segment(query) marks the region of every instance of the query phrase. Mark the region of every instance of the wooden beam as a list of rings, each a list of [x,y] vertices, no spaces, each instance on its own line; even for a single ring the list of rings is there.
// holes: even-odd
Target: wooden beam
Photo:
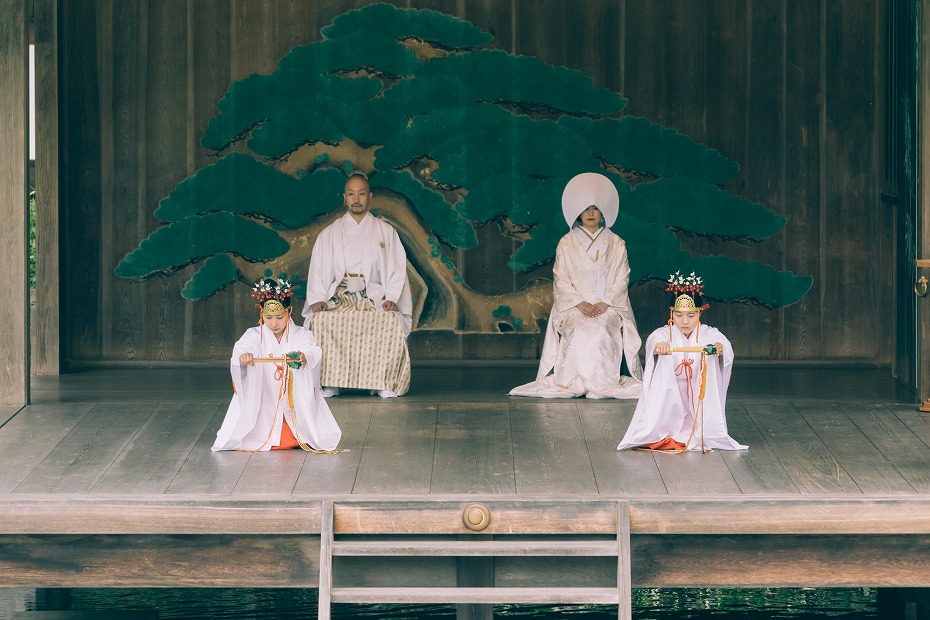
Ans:
[[[61,334],[59,280],[59,163],[58,16],[58,0],[34,0],[36,97],[35,102],[36,126],[36,177],[34,181],[37,201],[36,234],[37,243],[35,305],[31,317],[32,323],[31,354],[33,375],[58,375],[61,369],[60,340]]]
[[[28,277],[26,254],[28,211],[27,163],[28,159],[28,33],[26,17],[27,4],[19,0],[0,0],[0,109],[3,113],[0,117],[0,222],[4,223],[0,229],[0,295],[6,305],[4,326],[5,356],[0,368],[0,405],[24,405],[28,399],[28,346],[29,304]]]
[[[919,43],[921,51],[918,84],[918,98],[917,107],[919,134],[918,168],[920,193],[919,197],[917,225],[918,235],[918,260],[930,260],[930,182],[930,127],[930,89],[928,85],[930,66],[930,57],[926,52],[930,46],[930,2],[925,1],[920,3],[919,20],[920,18]],[[918,340],[918,367],[917,386],[920,403],[930,404],[930,296],[919,299],[917,304]]]

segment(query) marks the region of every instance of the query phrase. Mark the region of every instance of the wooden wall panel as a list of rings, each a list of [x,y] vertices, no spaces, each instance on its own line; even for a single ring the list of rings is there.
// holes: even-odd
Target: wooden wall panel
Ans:
[[[101,277],[112,277],[101,259],[100,217],[101,182],[99,165],[102,147],[100,138],[96,8],[95,0],[73,0],[62,4],[61,47],[61,78],[63,103],[61,113],[63,149],[61,178],[65,186],[62,193],[63,261],[65,329],[68,345],[65,355],[70,359],[112,359],[112,351],[102,351],[100,326],[98,319],[101,302],[99,293]]]
[[[1,0],[0,5],[0,84],[5,85],[0,91],[0,110],[4,111],[0,124],[0,220],[3,224],[0,246],[0,297],[8,302],[8,320],[5,330],[5,359],[0,365],[0,405],[17,406],[27,404],[29,389],[29,359],[28,355],[29,313],[28,274],[26,264],[27,217],[28,105],[28,37],[25,4],[16,0]]]
[[[188,113],[188,82],[186,78],[188,59],[186,2],[153,2],[148,5],[147,25],[146,106],[142,120],[146,177],[145,191],[149,233],[160,226],[152,214],[159,200],[168,194],[179,181],[187,176],[185,119]],[[173,278],[156,277],[146,283],[149,302],[144,324],[145,353],[147,358],[158,361],[183,359],[191,327],[188,317],[189,305],[178,293],[192,270],[188,268]]]
[[[210,120],[217,112],[217,104],[230,84],[231,31],[229,27],[231,18],[231,8],[229,0],[200,0],[195,4],[188,4],[188,58],[187,79],[189,114],[187,120],[186,175],[191,175],[201,168],[214,162],[215,158],[200,146],[199,142]],[[214,301],[208,304],[193,303],[190,313],[192,326],[190,358],[208,360],[226,360],[230,354],[232,334],[241,304],[235,294],[230,291],[216,295]]]
[[[820,31],[822,4],[817,2],[790,2],[786,17],[786,31],[795,35],[786,38],[785,60],[785,142],[784,215],[789,218],[790,231],[783,234],[785,267],[798,273],[814,274],[815,278],[810,292],[796,304],[785,310],[784,354],[787,359],[802,360],[818,357],[823,349],[820,296],[825,282],[820,271],[820,188],[821,102],[820,84],[822,51]]]
[[[880,25],[876,19],[883,2],[771,0],[675,0],[671,2],[538,0],[394,0],[397,6],[438,10],[464,18],[495,34],[492,46],[583,71],[598,85],[620,90],[631,101],[626,112],[674,127],[739,162],[742,168],[725,189],[768,206],[789,219],[788,228],[775,237],[753,245],[682,238],[684,248],[697,252],[725,254],[815,276],[814,289],[798,304],[780,312],[736,304],[717,304],[706,319],[730,335],[743,359],[889,363],[890,309],[861,302],[889,291],[883,268],[890,271],[891,218],[877,208],[876,151]],[[62,0],[62,186],[65,289],[62,293],[69,361],[204,361],[225,359],[233,340],[255,321],[245,288],[238,286],[199,303],[184,302],[179,293],[191,271],[141,284],[113,277],[114,265],[143,238],[162,225],[151,215],[158,203],[180,181],[213,159],[198,141],[229,83],[255,72],[269,73],[293,46],[319,40],[319,29],[347,10],[368,5],[369,0],[199,0],[122,3],[115,0]],[[548,266],[529,274],[513,274],[505,265],[516,244],[492,223],[478,230],[483,246],[454,256],[468,283],[485,294],[507,293],[535,278],[552,276]],[[501,346],[488,346],[489,338],[438,332],[413,336],[414,359],[496,355],[514,343],[501,335]],[[665,319],[664,300],[653,282],[630,291],[641,330],[646,333]],[[880,327],[874,334],[855,334],[856,325],[867,319]],[[532,358],[536,349],[523,339],[513,351]]]
[[[886,10],[882,3],[875,3],[870,9],[870,18],[875,26],[872,35],[872,46],[879,52],[871,55],[869,59],[873,76],[871,83],[871,96],[874,103],[874,112],[871,119],[871,134],[868,140],[872,147],[870,151],[869,192],[864,203],[871,206],[873,228],[867,230],[864,244],[874,244],[873,254],[876,259],[873,266],[876,288],[875,297],[879,304],[888,306],[888,311],[881,325],[877,326],[879,343],[896,343],[896,311],[894,302],[896,289],[895,274],[897,267],[896,250],[901,240],[896,237],[897,211],[882,199],[882,170],[888,156],[883,147],[885,106],[892,103],[885,100],[885,77],[886,31],[884,20]],[[878,356],[882,364],[893,365],[896,353],[896,346],[879,346]],[[886,231],[875,236],[869,231]],[[916,388],[916,383],[910,383],[904,380],[905,384]],[[904,343],[905,350],[910,345]]]
[[[873,70],[876,29],[862,27],[875,21],[873,4],[852,0],[826,2],[824,41],[831,66],[822,79],[825,113],[822,150],[824,173],[821,179],[824,211],[821,250],[824,270],[819,274],[824,280],[822,329],[825,347],[841,358],[875,358],[888,362],[888,349],[879,344],[890,342],[890,312],[885,320],[876,320],[875,312],[878,306],[892,306],[879,300],[879,278],[887,278],[891,271],[881,269],[887,262],[879,255],[876,240],[883,234],[890,234],[890,226],[882,227],[876,184],[877,174],[873,158],[873,126],[876,121],[876,76]],[[862,347],[862,327],[870,325],[875,336],[875,351],[871,354]],[[871,291],[867,295],[873,302],[863,300],[863,291]]]
[[[104,239],[108,239],[106,264],[114,265],[137,245],[132,237],[147,236],[151,209],[145,184],[148,177],[147,169],[145,124],[148,92],[147,85],[148,12],[142,3],[108,2],[99,6],[107,11],[99,29],[102,64],[101,78],[101,128],[101,142],[106,145],[101,156],[102,177],[101,226]],[[104,347],[114,359],[130,361],[146,357],[144,330],[148,316],[146,286],[103,275],[101,282],[101,298],[105,300],[100,309]]]
[[[749,84],[767,84],[768,88],[750,88],[748,95],[748,121],[746,127],[746,141],[748,145],[745,162],[747,184],[746,196],[755,201],[768,206],[782,216],[789,209],[784,203],[785,169],[784,148],[772,149],[755,147],[766,144],[784,144],[785,47],[786,37],[785,24],[786,8],[783,0],[756,0],[751,4],[750,25],[752,34],[749,49],[750,65]],[[767,311],[767,337],[749,339],[745,355],[757,358],[783,359],[785,355],[784,340],[785,335],[784,310]],[[751,251],[763,251],[767,262],[782,271],[785,267],[784,247],[786,228],[776,235],[752,247],[744,247],[740,253],[745,260],[752,260]]]
[[[498,295],[508,293],[516,288],[516,273],[501,264],[518,249],[517,243],[510,237],[505,235],[497,222],[492,222],[477,228],[478,247],[467,250],[460,250],[456,258],[456,264],[460,266],[462,278],[471,288],[486,295]],[[515,46],[513,29],[514,19],[512,3],[495,0],[483,0],[479,2],[465,2],[457,16],[470,22],[492,34],[494,39],[490,47],[511,53],[515,52]]]

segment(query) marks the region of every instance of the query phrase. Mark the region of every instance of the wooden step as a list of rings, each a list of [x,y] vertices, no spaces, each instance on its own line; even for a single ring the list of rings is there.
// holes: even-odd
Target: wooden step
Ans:
[[[414,541],[334,541],[332,551],[333,556],[436,556],[477,557],[522,556],[559,556],[574,557],[617,556],[619,551],[616,540],[578,541],[537,541],[525,540],[517,541],[483,540],[468,541],[432,540],[416,540]]]
[[[617,588],[527,588],[505,587],[459,587],[455,588],[421,587],[368,587],[364,588],[332,588],[331,599],[333,603],[407,603],[442,604],[620,604],[620,596]]]

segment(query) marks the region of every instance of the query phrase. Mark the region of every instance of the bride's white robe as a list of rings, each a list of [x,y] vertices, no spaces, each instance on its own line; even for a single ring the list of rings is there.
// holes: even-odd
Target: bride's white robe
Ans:
[[[646,445],[670,438],[681,443],[687,443],[694,423],[694,406],[699,396],[701,383],[700,362],[702,354],[677,352],[666,355],[654,354],[656,344],[669,341],[670,329],[668,325],[655,330],[646,340],[646,364],[643,380],[643,390],[627,432],[618,446],[618,450]],[[707,378],[703,409],[703,425],[699,419],[688,449],[701,450],[702,444],[706,448],[732,450],[747,449],[728,435],[725,413],[726,396],[734,358],[732,345],[718,329],[700,323],[689,339],[675,325],[671,326],[671,348],[701,346],[720,342],[723,346],[723,356],[706,356]],[[684,371],[676,376],[676,371],[684,359],[693,359],[690,391]]]
[[[326,402],[320,393],[319,381],[321,352],[310,331],[290,321],[285,337],[279,343],[271,330],[264,325],[248,329],[234,346],[230,363],[231,373],[235,391],[212,450],[231,450],[266,451],[279,444],[285,414],[293,433],[297,439],[315,449],[331,450],[336,448],[341,438],[341,431]],[[280,379],[275,378],[276,363],[239,364],[240,354],[249,353],[256,357],[279,357],[293,351],[303,352],[308,362],[300,368],[291,369],[294,409],[290,410],[287,392],[283,391],[279,403]]]
[[[630,303],[628,289],[630,269],[624,241],[609,229],[603,229],[594,242],[585,231],[575,228],[563,237],[558,244],[553,272],[554,280],[554,303],[549,320],[536,381],[512,389],[510,395],[546,398],[567,398],[585,395],[589,398],[637,398],[641,392],[642,369],[639,357],[641,342]],[[596,318],[585,317],[576,307],[582,300],[593,304],[603,300],[610,308]],[[620,375],[624,358],[631,376]]]

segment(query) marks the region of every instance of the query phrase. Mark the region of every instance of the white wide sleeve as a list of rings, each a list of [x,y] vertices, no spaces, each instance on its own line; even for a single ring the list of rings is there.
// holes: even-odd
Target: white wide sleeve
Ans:
[[[573,241],[567,235],[560,240],[557,248],[555,262],[553,266],[553,274],[554,284],[553,288],[554,306],[557,312],[561,313],[575,306],[585,300],[583,296],[576,288],[574,282],[574,274],[572,268],[574,263],[569,245]]]
[[[308,271],[306,300],[302,313],[305,319],[305,324],[309,324],[313,314],[311,308],[312,304],[322,301],[329,303],[334,291],[332,225],[324,229],[318,236],[314,244]]]

